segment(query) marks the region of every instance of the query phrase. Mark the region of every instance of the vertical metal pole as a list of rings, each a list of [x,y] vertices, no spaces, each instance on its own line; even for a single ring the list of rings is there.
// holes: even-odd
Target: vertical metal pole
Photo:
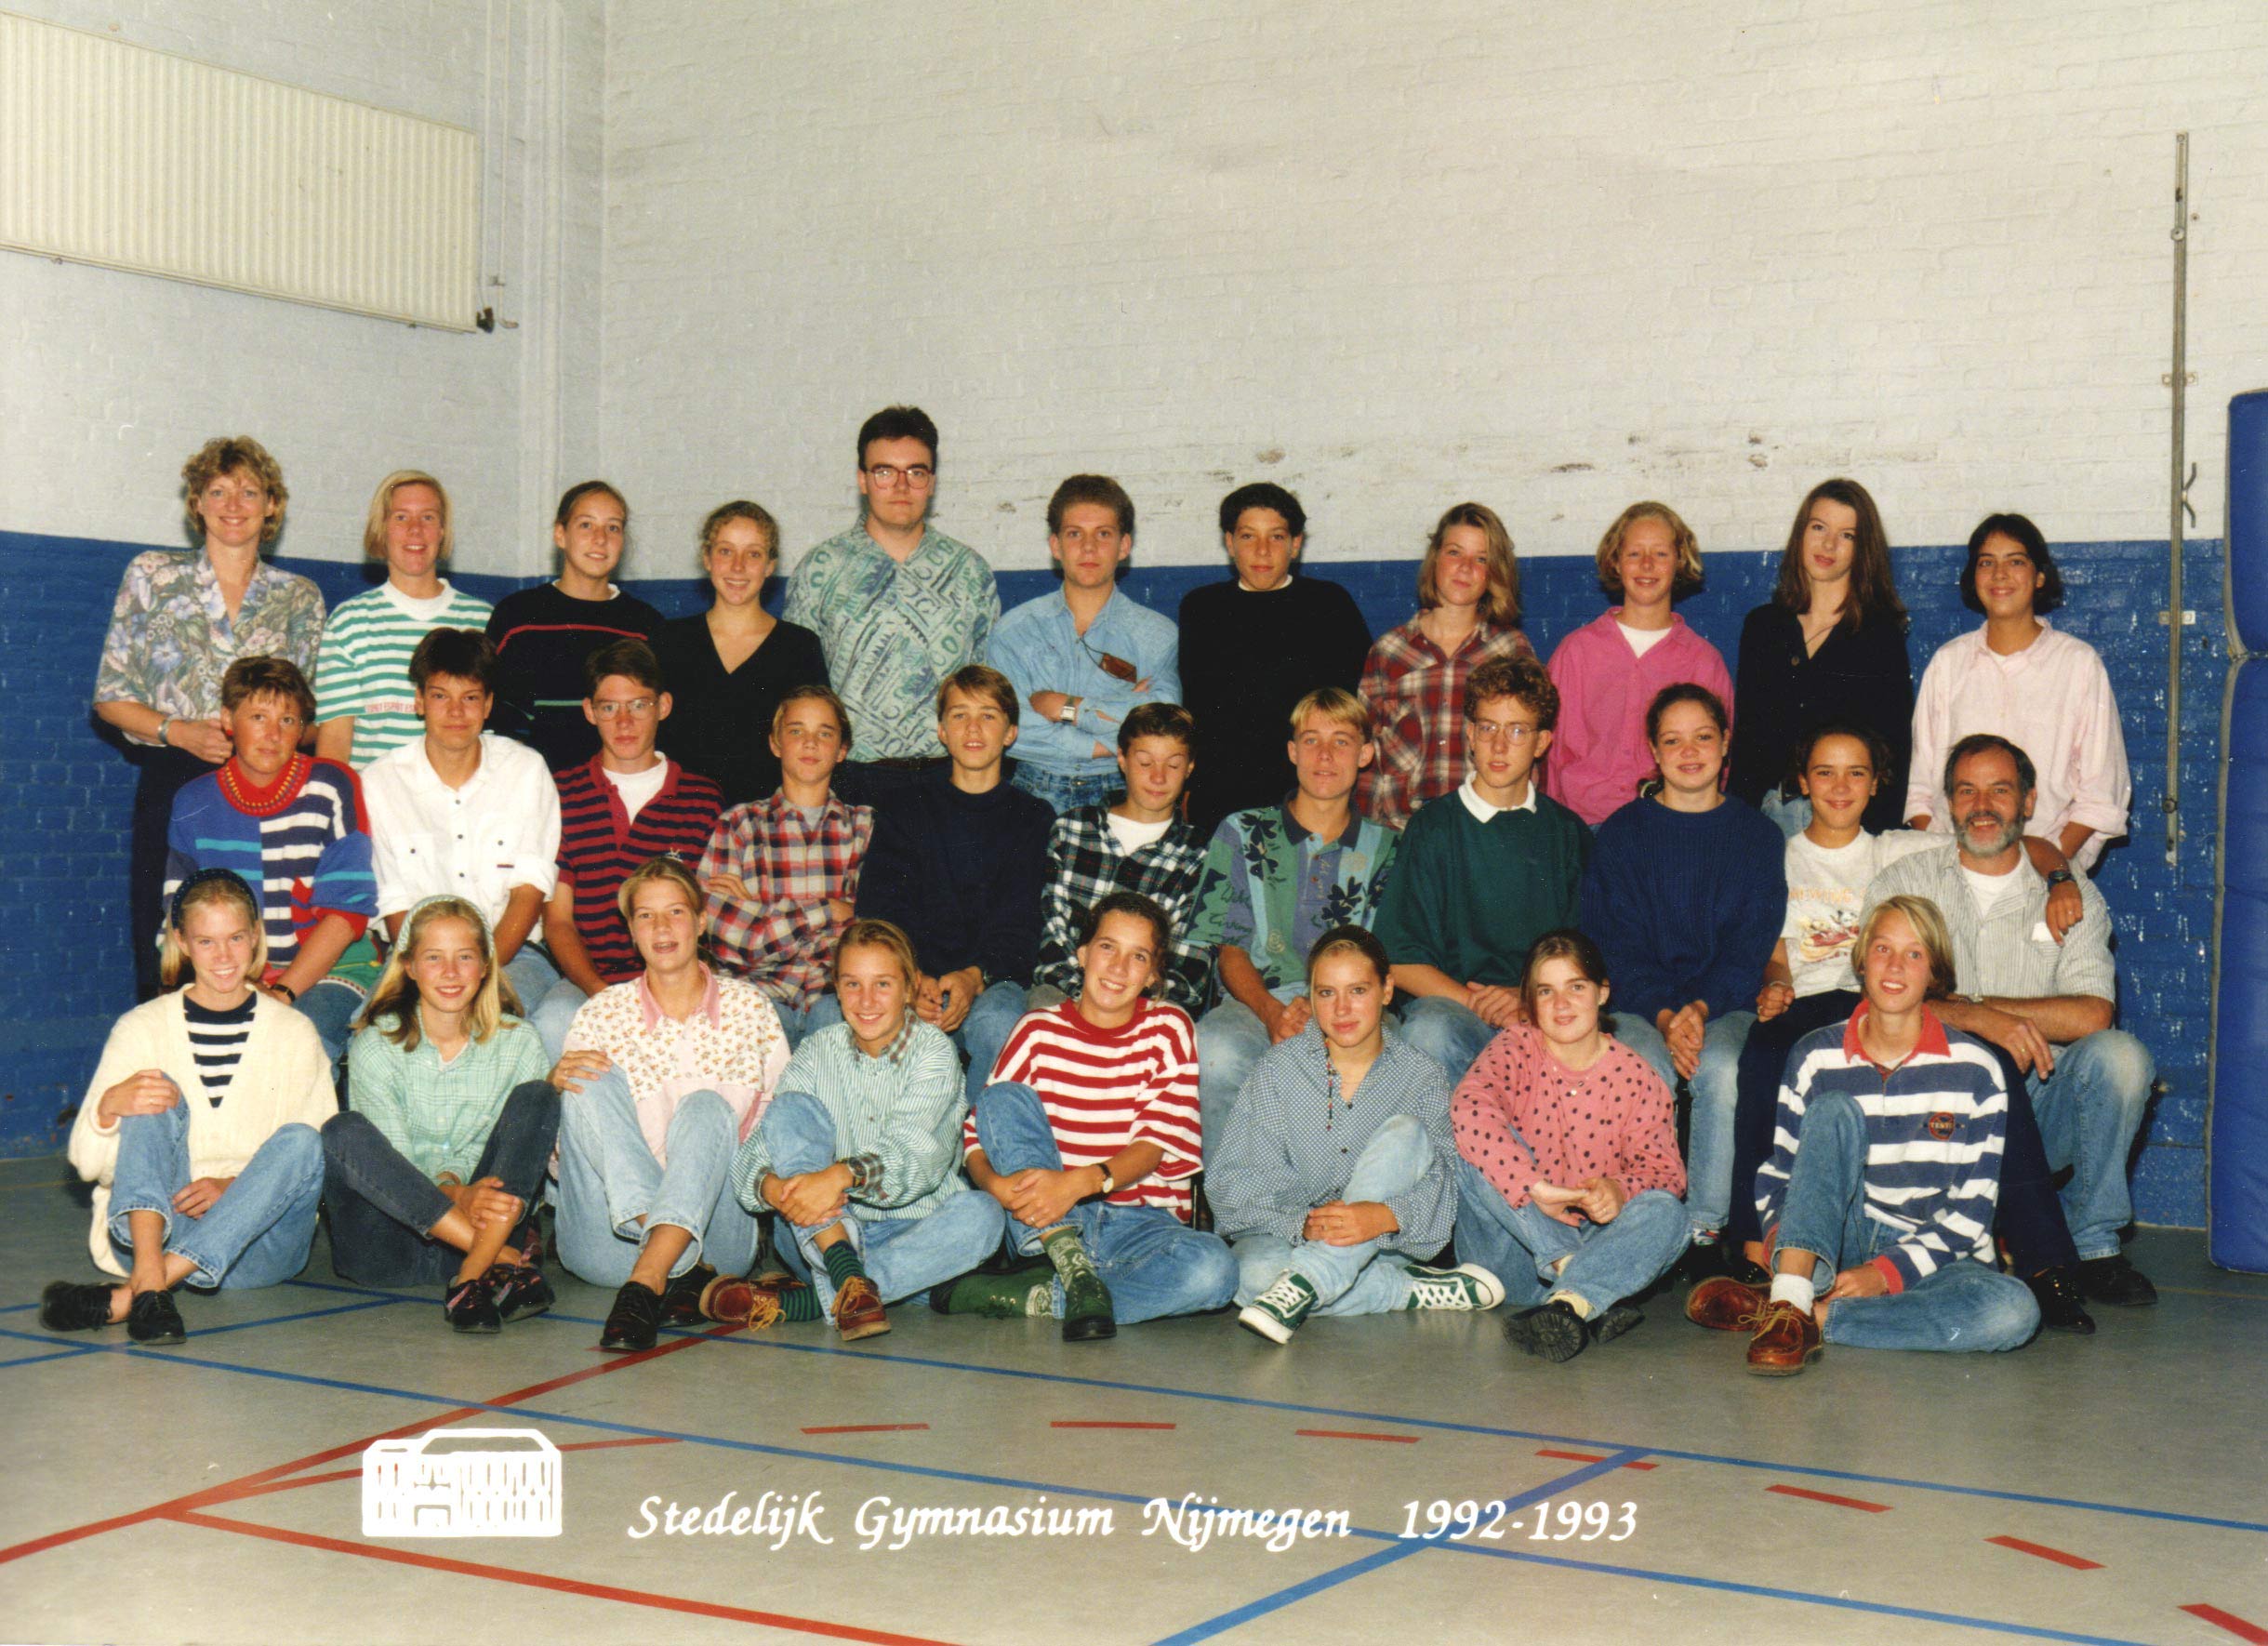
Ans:
[[[2181,765],[2181,684],[2185,620],[2182,601],[2185,491],[2185,352],[2189,135],[2184,131],[2176,133],[2175,217],[2171,232],[2174,255],[2171,393],[2169,608],[2166,618],[2169,634],[2165,795],[2162,803],[2166,822],[2166,863],[2178,869],[2182,831],[2179,809]]]

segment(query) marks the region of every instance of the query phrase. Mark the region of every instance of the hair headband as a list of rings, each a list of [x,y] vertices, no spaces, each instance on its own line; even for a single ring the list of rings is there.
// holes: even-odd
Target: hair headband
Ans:
[[[183,930],[185,909],[192,893],[204,886],[223,882],[241,893],[258,913],[259,904],[247,883],[234,871],[224,868],[208,868],[194,871],[176,888],[168,906],[166,924],[177,933]]]

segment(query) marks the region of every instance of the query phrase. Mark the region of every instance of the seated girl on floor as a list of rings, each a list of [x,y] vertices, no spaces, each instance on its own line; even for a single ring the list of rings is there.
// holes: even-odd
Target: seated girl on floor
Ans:
[[[317,1128],[338,1111],[329,1061],[310,1019],[253,986],[266,963],[261,910],[249,886],[232,870],[206,869],[186,878],[169,902],[161,941],[160,977],[167,991],[126,1014],[113,1029],[76,1118],[67,1149],[73,1167],[95,1185],[89,1246],[95,1264],[126,1283],[56,1281],[44,1291],[40,1320],[51,1331],[92,1329],[123,1321],[137,1344],[177,1344],[187,1335],[172,1289],[253,1288],[275,1284],[297,1275],[307,1261],[323,1183],[323,1152]]]
[[[1774,1252],[1770,1293],[1725,1275],[1707,1279],[1688,1296],[1687,1316],[1706,1328],[1751,1332],[1746,1367],[1758,1375],[1792,1376],[1821,1357],[1826,1341],[1863,1347],[1974,1351],[2012,1350],[2030,1339],[2042,1317],[2023,1281],[1997,1271],[1992,1238],[2009,1114],[2008,1084],[1993,1047],[1940,1021],[1927,1004],[1955,989],[1953,948],[1942,913],[1928,898],[1901,895],[1879,902],[1856,935],[1855,965],[1864,1000],[1846,1023],[1824,1026],[1797,1042],[1781,1095],[1772,1156],[1757,1175],[1758,1209]]]
[[[1540,936],[1530,953],[1521,991],[1528,1020],[1497,1035],[1457,1087],[1451,1109],[1460,1161],[1456,1241],[1460,1254],[1492,1268],[1524,1308],[1505,1321],[1506,1337],[1529,1353],[1557,1363],[1636,1327],[1644,1317],[1621,1300],[1642,1291],[1675,1263],[1687,1246],[1686,1174],[1676,1142],[1672,1095],[1647,1061],[1610,1036],[1602,1011],[1611,992],[1598,946],[1572,927]]]
[[[1392,991],[1386,949],[1372,933],[1345,924],[1323,934],[1309,953],[1306,976],[1314,1027],[1270,1048],[1245,1080],[1210,1166],[1208,1187],[1218,1232],[1234,1242],[1240,1323],[1269,1341],[1283,1345],[1310,1315],[1350,1315],[1432,1308],[1468,1310],[1494,1308],[1505,1294],[1494,1275],[1472,1264],[1447,1269],[1424,1266],[1448,1241],[1457,1215],[1456,1156],[1450,1130],[1450,1083],[1439,1064],[1384,1024]]]
[[[548,1081],[549,1060],[533,1026],[510,1014],[488,926],[473,905],[452,896],[435,896],[411,908],[348,1051],[351,1108],[323,1125],[333,1267],[342,1278],[368,1286],[444,1286],[443,1316],[459,1333],[494,1333],[506,1321],[540,1314],[554,1297],[537,1265],[533,1218],[559,1125],[560,1095]]]

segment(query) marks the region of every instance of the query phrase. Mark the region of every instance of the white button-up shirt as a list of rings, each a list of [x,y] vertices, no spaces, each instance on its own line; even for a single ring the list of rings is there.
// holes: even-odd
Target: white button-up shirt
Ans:
[[[529,748],[488,732],[481,737],[481,763],[461,788],[450,789],[429,763],[422,737],[388,752],[361,774],[369,819],[379,914],[403,913],[426,896],[453,895],[471,902],[494,928],[516,886],[532,885],[547,897],[556,883],[561,816],[557,789],[541,757]]]
[[[1981,732],[1998,734],[2024,750],[2037,771],[2036,806],[2026,832],[2055,842],[2066,824],[2078,823],[2096,831],[2074,856],[2075,868],[2091,869],[2108,839],[2126,834],[2132,789],[2117,708],[2104,667],[2092,645],[2044,624],[2042,631],[2028,646],[2009,656],[1997,655],[1986,644],[1983,627],[1941,646],[1925,671],[1916,699],[1912,763],[1903,816],[1929,815],[1932,832],[1950,833],[1954,821],[1941,785],[1945,756],[1963,737]]]

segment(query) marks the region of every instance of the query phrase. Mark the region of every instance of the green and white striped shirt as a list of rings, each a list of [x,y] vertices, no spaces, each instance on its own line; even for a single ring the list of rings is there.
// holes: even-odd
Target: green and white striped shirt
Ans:
[[[416,600],[388,583],[345,601],[335,609],[325,626],[316,665],[317,723],[354,716],[350,763],[359,772],[386,752],[421,736],[422,728],[408,674],[409,658],[426,635],[441,626],[484,631],[492,608],[488,604],[454,589],[444,579],[440,595]]]

